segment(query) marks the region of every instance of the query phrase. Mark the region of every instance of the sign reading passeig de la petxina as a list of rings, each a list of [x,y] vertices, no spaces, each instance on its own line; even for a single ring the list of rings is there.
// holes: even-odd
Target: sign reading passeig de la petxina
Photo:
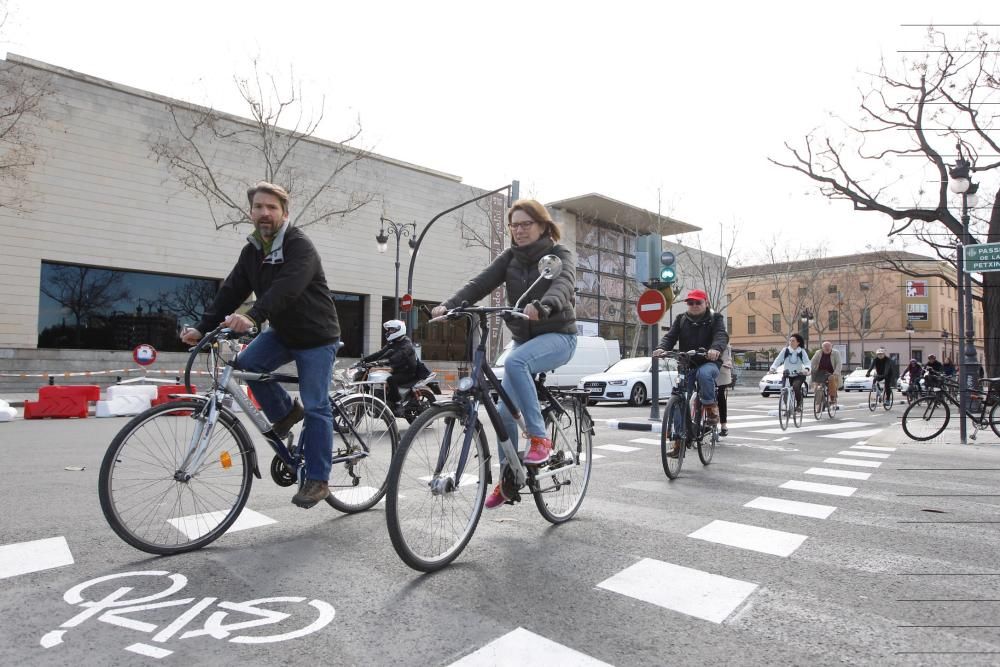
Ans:
[[[964,268],[966,272],[975,273],[993,271],[1000,271],[1000,243],[987,243],[985,244],[968,245],[964,247]]]

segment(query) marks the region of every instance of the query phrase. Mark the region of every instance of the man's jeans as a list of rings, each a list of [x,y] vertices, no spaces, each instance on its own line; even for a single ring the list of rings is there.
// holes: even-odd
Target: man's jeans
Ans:
[[[686,396],[690,396],[693,381],[696,377],[699,385],[699,399],[703,407],[717,404],[717,397],[716,380],[720,372],[719,366],[711,362],[703,364],[696,369],[688,371],[686,383]],[[684,412],[675,414],[674,425],[675,433],[684,430]]]
[[[336,343],[305,349],[291,349],[283,344],[271,328],[256,337],[247,348],[238,355],[238,368],[251,372],[270,372],[294,360],[297,369],[300,396],[305,412],[303,427],[299,440],[306,462],[306,479],[325,481],[329,480],[332,458],[333,418],[328,395],[336,352]],[[292,410],[292,400],[288,393],[278,382],[247,381],[267,417],[272,423],[285,417]]]
[[[569,362],[573,355],[577,346],[576,334],[546,333],[521,343],[514,343],[512,350],[505,360],[502,384],[504,389],[523,416],[529,436],[546,437],[546,429],[537,398],[533,377],[536,373],[550,371]],[[519,428],[502,400],[497,408],[513,445],[517,450],[519,439]],[[501,463],[504,459],[502,448],[500,454]]]

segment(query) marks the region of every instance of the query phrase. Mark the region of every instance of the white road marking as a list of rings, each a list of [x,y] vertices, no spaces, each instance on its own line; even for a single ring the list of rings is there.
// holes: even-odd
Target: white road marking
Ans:
[[[742,420],[761,419],[763,416],[758,414],[740,415],[735,415],[731,414],[727,416],[729,421]],[[729,409],[732,410],[732,408]]]
[[[172,654],[173,651],[159,647],[141,643],[137,643],[124,648],[125,650],[145,656],[157,659],[163,658]]]
[[[227,514],[228,509],[166,520],[191,540],[203,535],[215,527]],[[229,533],[275,523],[277,521],[250,509],[244,508],[237,519],[227,531]]]
[[[646,558],[598,584],[598,587],[697,618],[720,624],[736,610],[757,588],[758,584],[730,578],[665,562]]]
[[[843,450],[837,453],[839,455],[852,456],[881,459],[888,459],[890,455],[886,454],[877,453],[863,452],[851,450]]]
[[[45,570],[72,564],[75,562],[65,537],[58,537],[11,544],[0,546],[0,579],[7,578],[23,574]]]
[[[871,446],[859,445],[851,446],[851,449],[870,451],[891,452],[895,452],[897,448],[891,447]]]
[[[841,439],[851,439],[860,436],[871,436],[881,432],[884,428],[875,428],[877,429],[872,429],[860,431],[855,431],[844,433],[839,433],[817,436],[819,437]]]
[[[688,537],[773,555],[787,557],[800,547],[808,536],[732,522],[715,520],[702,528],[688,535]]]
[[[611,451],[626,453],[631,452],[638,451],[642,448],[632,447],[621,445],[609,444],[605,445],[595,446],[594,449],[601,449]]]
[[[652,445],[660,445],[660,439],[644,438],[636,438],[629,441],[641,444]]]
[[[785,436],[783,437],[774,439],[774,442],[780,442],[785,441],[790,439],[790,436]]]
[[[758,497],[745,504],[744,507],[822,519],[827,519],[838,507],[767,497]]]
[[[745,422],[731,423],[727,422],[727,426],[729,429],[740,428],[751,428],[756,427],[771,426],[779,424],[778,419],[767,419],[763,420],[759,420],[752,422]]]
[[[857,459],[851,459],[832,457],[830,458],[824,459],[823,463],[831,464],[848,465],[873,468],[879,468],[882,464],[882,462]]]
[[[862,480],[866,480],[870,478],[871,473],[822,468],[811,468],[804,472],[806,474]]]
[[[779,488],[831,495],[848,497],[854,494],[857,489],[853,487],[816,483],[803,481],[791,480],[780,485]]]
[[[578,665],[582,667],[610,667],[609,663],[601,661],[524,629],[519,627],[450,665],[450,667],[490,667],[498,665],[516,665],[546,667],[552,665]]]
[[[797,432],[804,432],[856,428],[872,425],[866,422],[836,422],[830,421],[808,426],[804,426],[797,428]],[[756,433],[776,434],[784,432],[779,428],[774,428],[763,430],[755,430]]]
[[[605,458],[605,455],[597,454],[593,454],[592,457],[593,460],[602,459],[600,458]],[[581,453],[581,460],[586,460],[587,456],[586,453]]]

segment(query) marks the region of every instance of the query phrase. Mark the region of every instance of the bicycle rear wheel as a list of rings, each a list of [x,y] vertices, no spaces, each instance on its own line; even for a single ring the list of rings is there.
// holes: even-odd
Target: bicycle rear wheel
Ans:
[[[668,479],[676,479],[682,467],[686,447],[684,442],[685,438],[683,431],[678,432],[674,427],[677,422],[684,424],[686,406],[684,401],[681,397],[674,395],[669,401],[666,407],[661,427],[661,457],[663,469]],[[669,457],[675,439],[680,439],[682,442],[676,457]]]
[[[574,397],[559,397],[559,404],[566,413],[560,414],[550,409],[545,416],[546,428],[553,446],[552,455],[547,463],[537,468],[535,475],[556,472],[551,477],[543,478],[536,483],[533,494],[536,505],[542,517],[554,524],[560,524],[572,518],[581,506],[589,481],[592,463],[593,423],[583,404]]]
[[[388,531],[394,548],[402,560],[413,569],[431,573],[445,566],[460,554],[474,533],[482,512],[490,474],[486,435],[478,418],[469,422],[463,407],[457,404],[444,404],[430,408],[419,416],[404,434],[389,471],[386,512]],[[454,479],[467,429],[474,429],[467,462],[461,480]],[[441,472],[435,477],[436,462],[443,456],[445,462]]]
[[[828,414],[831,419],[835,416],[835,406],[831,399],[827,389],[824,387],[824,405],[826,410]]]
[[[701,438],[699,438],[697,446],[699,458],[703,464],[707,466],[711,463],[718,440],[719,436],[719,430],[717,425],[713,425],[708,432],[702,432]]]
[[[385,496],[389,468],[400,439],[395,418],[390,409],[384,402],[370,394],[359,394],[332,402],[335,428],[333,443],[333,454],[335,458],[366,452],[366,456],[341,463],[335,463],[331,468],[329,483],[331,491],[326,500],[330,506],[344,513],[354,513],[370,509]]]
[[[782,431],[787,429],[791,411],[791,397],[790,390],[783,388],[779,394],[778,411],[779,425]]]
[[[919,399],[907,407],[902,418],[902,427],[907,436],[916,441],[925,441],[935,437],[944,431],[950,421],[950,407],[946,401],[935,396],[927,396]]]
[[[98,487],[100,504],[106,520],[117,535],[133,547],[152,554],[167,555],[198,549],[219,538],[236,520],[249,498],[254,465],[253,447],[246,432],[233,415],[224,411],[219,413],[208,443],[205,457],[197,470],[190,471],[190,479],[182,482],[175,478],[201,423],[204,399],[173,402],[153,407],[130,420],[113,439],[101,464]]]

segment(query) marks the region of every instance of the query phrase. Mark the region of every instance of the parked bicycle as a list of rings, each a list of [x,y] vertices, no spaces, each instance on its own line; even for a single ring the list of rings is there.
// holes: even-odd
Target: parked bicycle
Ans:
[[[902,427],[907,436],[916,441],[927,441],[939,435],[948,427],[951,416],[951,404],[960,410],[960,400],[956,397],[960,385],[940,374],[934,374],[932,386],[928,390],[928,395],[921,397],[908,406],[902,417]],[[990,428],[1000,438],[1000,378],[983,378],[977,390],[970,392],[970,403],[966,410],[966,414],[973,426],[971,439],[975,440],[978,432]]]
[[[276,453],[270,465],[271,478],[282,487],[304,482],[304,458],[291,433],[286,444],[275,434],[270,423],[238,385],[237,380],[297,382],[297,377],[271,373],[253,373],[235,370],[239,334],[221,326],[204,336],[192,350],[185,369],[185,385],[190,388],[191,368],[204,349],[212,383],[206,394],[178,394],[175,401],[153,407],[130,420],[112,440],[101,465],[98,490],[102,510],[113,531],[131,546],[150,553],[165,555],[194,550],[210,544],[230,528],[248,501],[253,476],[261,478],[255,445],[233,408],[238,405]],[[330,398],[334,419],[333,461],[329,483],[331,494],[325,499],[330,506],[348,514],[372,508],[385,494],[387,472],[399,438],[394,416],[382,400],[368,394],[332,393]]]
[[[825,411],[831,419],[835,416],[835,408],[830,399],[828,381],[831,373],[822,372],[818,372],[815,378],[816,388],[814,392],[814,419],[819,420]]]
[[[784,370],[778,406],[779,425],[782,430],[786,430],[790,421],[797,427],[801,426],[803,411],[804,398],[792,383],[792,378],[803,374],[791,374]],[[804,382],[800,385],[802,394],[804,394]]]
[[[891,409],[894,400],[891,388],[885,378],[878,378],[873,381],[871,389],[869,393],[868,402],[869,410],[873,412],[881,405],[887,411]]]
[[[664,471],[667,477],[672,480],[678,477],[682,467],[686,449],[697,447],[699,458],[706,467],[711,463],[719,437],[718,426],[714,424],[710,426],[704,424],[704,410],[699,399],[697,377],[691,372],[707,360],[705,348],[687,352],[667,352],[664,357],[676,359],[678,368],[678,379],[672,390],[670,398],[666,406],[661,427],[661,459]],[[675,456],[671,455],[673,444],[676,440],[681,440],[682,444]]]
[[[396,552],[409,567],[426,572],[436,571],[453,561],[465,549],[479,522],[487,491],[493,485],[489,442],[478,411],[484,407],[505,458],[499,472],[503,492],[509,503],[520,502],[522,489],[530,493],[541,516],[558,525],[571,519],[581,506],[591,475],[593,422],[586,408],[587,392],[583,390],[559,391],[544,386],[544,373],[534,378],[542,413],[553,448],[549,461],[537,466],[523,465],[489,393],[495,392],[524,430],[523,418],[495,376],[486,357],[486,342],[489,338],[488,315],[495,314],[524,318],[520,302],[513,307],[470,307],[465,304],[430,322],[466,317],[472,322],[467,343],[471,346],[478,325],[479,342],[473,354],[471,375],[461,378],[451,402],[436,404],[421,414],[403,436],[389,472],[386,513],[389,534]],[[553,278],[562,266],[557,257],[547,255],[539,261],[540,280]]]

